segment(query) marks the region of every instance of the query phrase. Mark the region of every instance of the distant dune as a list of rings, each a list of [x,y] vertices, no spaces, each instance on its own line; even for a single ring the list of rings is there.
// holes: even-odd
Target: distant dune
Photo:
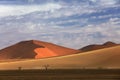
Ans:
[[[86,46],[78,50],[81,50],[83,52],[95,50],[106,48],[107,48],[120,45],[120,44],[117,44],[113,42],[108,41],[108,42],[105,43],[100,45],[101,44],[95,44]]]
[[[71,68],[69,69],[84,68],[120,68],[120,46],[116,46],[114,47],[106,48],[98,50],[87,52],[86,52],[83,54],[76,54],[70,55],[59,57],[50,58],[42,59],[24,60],[26,61],[9,62],[1,63],[0,64],[0,69],[17,69],[17,67],[21,66],[21,67],[25,69],[25,68],[27,69],[31,68],[29,69],[39,69],[44,68],[44,65],[49,65],[50,67],[48,68],[55,69],[66,69],[67,67],[67,69]]]
[[[51,43],[40,41],[35,40],[32,40],[28,41],[23,41],[11,46],[4,49],[0,50],[0,58],[1,60],[12,59],[28,59],[43,58],[56,56],[60,56],[74,54],[80,52],[79,50],[72,49],[56,45]]]

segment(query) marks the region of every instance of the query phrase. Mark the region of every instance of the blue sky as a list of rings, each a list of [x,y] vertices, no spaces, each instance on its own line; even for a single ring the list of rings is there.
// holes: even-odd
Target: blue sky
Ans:
[[[0,48],[4,48],[5,47],[13,44],[20,41],[34,39],[46,41],[55,43],[64,46],[72,48],[80,48],[87,45],[95,43],[99,44],[108,41],[112,41],[118,43],[120,43],[120,0],[0,0],[0,42],[1,40]]]

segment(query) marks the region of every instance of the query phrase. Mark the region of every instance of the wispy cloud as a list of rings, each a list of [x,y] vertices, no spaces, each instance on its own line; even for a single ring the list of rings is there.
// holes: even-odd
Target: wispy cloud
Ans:
[[[57,9],[60,9],[61,7],[61,5],[52,3],[46,3],[48,4],[36,5],[23,5],[25,6],[21,5],[17,5],[19,6],[13,5],[14,6],[8,5],[0,5],[0,15],[1,17],[10,16],[22,15],[37,11],[42,11],[40,12],[49,11],[53,11]]]
[[[9,1],[7,0],[2,0],[4,1],[0,1],[1,5],[0,6],[0,36],[1,36],[0,40],[2,44],[0,44],[1,49],[2,48],[4,47],[20,41],[22,40],[35,39],[47,41],[51,42],[65,46],[73,48],[79,48],[86,45],[94,43],[102,43],[109,40],[111,41],[118,42],[119,44],[120,36],[120,8],[119,4],[120,4],[119,0],[24,0],[24,2],[16,0]],[[70,43],[74,41],[74,45]],[[16,3],[20,3],[19,5]]]

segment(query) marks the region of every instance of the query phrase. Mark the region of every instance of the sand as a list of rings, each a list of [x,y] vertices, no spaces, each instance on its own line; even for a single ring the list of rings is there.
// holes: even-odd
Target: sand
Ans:
[[[120,46],[115,46],[117,47],[113,47],[97,50],[88,52],[77,54],[69,55],[67,56],[57,57],[42,59],[34,59],[22,61],[10,62],[8,62],[0,63],[0,69],[16,69],[20,66],[24,69],[43,69],[44,67],[44,65],[49,65],[49,68],[52,69],[71,69],[86,68],[120,68]]]

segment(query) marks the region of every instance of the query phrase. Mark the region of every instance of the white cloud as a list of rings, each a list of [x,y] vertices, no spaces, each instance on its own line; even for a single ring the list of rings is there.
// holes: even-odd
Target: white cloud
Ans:
[[[107,6],[108,8],[108,6],[110,7],[115,6],[116,0],[98,0],[100,1],[96,0],[92,0],[90,1],[97,3],[95,4],[99,4],[96,6],[90,5],[86,3],[82,4],[77,3],[70,5],[69,6],[66,2],[66,4],[62,4],[61,2],[55,3],[54,1],[50,3],[46,3],[37,5],[16,5],[18,6],[14,5],[0,5],[0,17],[10,16],[21,15],[27,14],[38,11],[45,12],[46,12],[46,13],[50,11],[52,13],[49,13],[49,15],[41,16],[46,19],[49,18],[53,17],[54,18],[64,16],[69,16],[77,14],[85,14],[85,13],[89,14],[91,13],[100,11]],[[33,2],[35,0],[28,0],[29,3]]]
[[[105,5],[115,5],[117,1],[118,0],[100,0],[100,3],[98,4]]]
[[[117,0],[89,0],[92,1],[94,3],[96,3],[102,6],[113,5],[114,5],[119,1]]]
[[[9,5],[4,6],[0,6],[0,17],[6,16],[13,15],[12,17],[0,18],[0,25],[1,23],[0,30],[0,36],[3,36],[0,38],[1,42],[6,44],[1,44],[0,46],[6,45],[7,46],[8,45],[7,41],[11,44],[18,42],[22,40],[35,39],[52,42],[55,43],[68,47],[75,48],[79,48],[89,44],[96,43],[102,43],[109,40],[117,42],[120,42],[120,27],[118,24],[120,23],[120,19],[119,18],[115,18],[116,16],[116,14],[109,13],[111,14],[107,15],[97,15],[95,13],[101,13],[101,11],[103,11],[105,5],[107,5],[107,7],[111,5],[113,6],[116,3],[111,0],[110,1],[110,2],[106,0],[100,0],[98,3],[98,0],[91,0],[99,4],[96,8],[96,6],[84,5],[86,4],[82,5],[76,3],[72,5],[66,5],[58,3],[48,3],[40,5],[30,5],[20,6],[22,5],[16,6],[7,6]],[[89,14],[91,15],[93,13],[95,14],[92,18],[96,18],[96,23],[98,18],[102,20],[104,18],[112,18],[107,22],[106,22],[98,24],[93,24],[89,22],[89,17],[90,19]],[[71,22],[73,22],[79,22],[75,24],[77,25],[72,25],[65,27],[64,24],[62,28],[59,24],[73,23]],[[86,26],[80,26],[81,23],[87,23]],[[84,15],[84,14],[88,15],[88,17],[83,18],[81,15],[85,16]],[[77,15],[82,17],[79,18],[78,19]],[[71,44],[71,42],[74,42],[74,44]],[[92,19],[91,18],[91,21],[92,23]],[[26,15],[23,14],[28,14]],[[72,17],[69,16],[74,16]],[[18,36],[15,35],[20,35]],[[11,42],[8,41],[13,41]],[[102,9],[101,7],[102,5]]]
[[[23,40],[35,39],[40,40],[51,42],[64,46],[74,48],[79,48],[85,46],[89,44],[99,43],[103,43],[110,40],[110,41],[119,42],[120,36],[119,38],[120,34],[120,26],[114,23],[120,22],[118,18],[111,18],[109,21],[104,23],[95,25],[96,24],[89,24],[88,26],[82,27],[63,27],[65,28],[54,27],[57,25],[51,24],[54,26],[49,26],[47,25],[41,26],[41,24],[30,23],[30,22],[19,25],[18,23],[16,30],[15,28],[12,29],[6,28],[9,29],[6,33],[11,31],[13,33],[10,33],[6,35],[3,36],[2,39],[7,40],[12,40],[14,39],[15,43],[16,42]],[[7,26],[8,28],[12,23]],[[74,44],[71,44],[71,42],[74,42]],[[20,36],[15,36],[18,35]],[[11,44],[13,43],[12,41]],[[14,30],[16,31],[13,31]]]
[[[0,5],[0,17],[11,16],[18,15],[22,15],[37,11],[53,11],[61,8],[61,5],[60,4],[50,3],[45,3],[47,4],[37,5],[23,5],[25,6],[21,5],[16,5],[18,6],[14,5]]]
[[[97,9],[101,9],[111,7],[120,6],[118,2],[120,0],[89,0],[91,1],[95,4],[94,5],[93,7],[97,7]]]

